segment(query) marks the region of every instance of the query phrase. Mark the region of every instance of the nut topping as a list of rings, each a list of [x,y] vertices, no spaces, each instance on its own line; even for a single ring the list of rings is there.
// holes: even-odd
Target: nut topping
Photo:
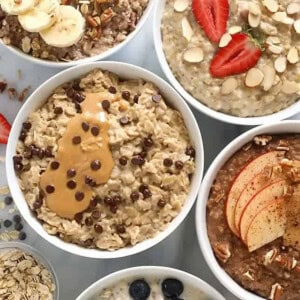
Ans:
[[[232,39],[231,35],[227,33],[225,33],[221,38],[219,43],[219,47],[221,48],[225,47],[229,44]]]
[[[182,24],[182,33],[184,37],[185,37],[187,41],[190,41],[193,35],[193,31],[189,22],[187,18],[185,17],[184,17],[181,22]]]
[[[264,257],[264,263],[262,263],[266,266],[270,264],[272,264],[272,263],[275,259],[278,253],[278,250],[274,248],[274,249],[271,250],[266,253]]]
[[[240,26],[233,26],[229,28],[228,33],[231,35],[238,33],[242,31],[242,27]]]
[[[298,20],[294,22],[294,28],[297,33],[300,34],[300,20]]]
[[[176,0],[174,3],[174,10],[177,12],[183,12],[188,8],[189,2],[188,0]]]
[[[270,294],[269,299],[272,300],[279,300],[280,298],[283,294],[283,289],[280,284],[276,283],[277,284],[272,285],[271,293]]]
[[[287,14],[296,14],[300,12],[300,3],[298,2],[294,2],[290,3],[287,7]]]
[[[199,47],[196,47],[188,49],[183,53],[183,58],[186,62],[193,63],[198,63],[202,61],[204,56],[203,54],[203,50]]]
[[[287,57],[288,62],[292,64],[295,64],[299,62],[299,56],[298,51],[296,47],[292,47],[289,51]]]
[[[278,11],[279,7],[279,6],[276,0],[263,0],[263,4],[270,12],[274,13]]]
[[[215,252],[215,254],[219,260],[220,260],[224,263],[226,263],[231,256],[231,253],[229,248],[229,244],[227,243],[216,243],[213,248]]]
[[[260,70],[256,68],[253,68],[248,71],[246,76],[245,83],[247,87],[255,87],[261,84],[262,80],[263,82],[264,74]]]
[[[293,81],[291,81],[285,80],[281,88],[281,91],[286,94],[293,94],[299,91],[300,89],[300,87],[298,83]]]
[[[271,136],[261,135],[263,136],[258,136],[254,137],[254,143],[257,145],[261,146],[265,146],[272,140],[272,136]]]
[[[276,73],[274,68],[268,65],[264,65],[262,68],[262,71],[264,75],[264,78],[262,83],[263,87],[264,90],[266,91],[270,90],[273,85],[275,78]]]
[[[279,57],[275,60],[274,65],[275,69],[278,73],[282,73],[285,72],[287,65],[287,60],[285,56],[280,56],[282,57]]]

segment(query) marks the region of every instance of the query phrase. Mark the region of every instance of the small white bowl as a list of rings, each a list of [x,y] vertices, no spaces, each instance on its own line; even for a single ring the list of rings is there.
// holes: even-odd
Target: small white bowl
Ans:
[[[58,279],[53,267],[47,259],[40,254],[37,250],[30,246],[24,243],[18,242],[1,242],[0,245],[0,254],[2,250],[17,249],[25,252],[33,256],[34,258],[48,269],[52,276],[53,282],[55,284],[56,288],[53,297],[54,300],[58,300],[59,298],[59,284]]]
[[[269,115],[258,117],[240,117],[234,116],[217,111],[210,108],[196,99],[184,89],[184,88],[176,78],[172,72],[166,59],[163,49],[162,39],[161,32],[161,21],[163,16],[165,4],[166,0],[157,1],[154,10],[154,21],[153,23],[154,41],[156,51],[159,61],[161,67],[165,74],[167,78],[173,86],[181,95],[186,101],[196,109],[205,114],[215,119],[228,123],[240,125],[249,125],[249,126],[265,124],[272,122],[281,120],[286,119],[300,112],[300,100],[289,107],[282,110],[276,113]]]
[[[204,292],[206,296],[210,299],[219,300],[226,300],[223,296],[212,287],[197,277],[188,273],[175,269],[166,267],[154,266],[142,266],[140,267],[130,268],[119,271],[106,276],[93,284],[78,296],[76,300],[87,300],[94,299],[91,297],[94,297],[104,289],[118,283],[123,280],[130,281],[141,277],[147,279],[147,277],[156,278],[163,278],[173,277],[183,282],[184,286],[189,286],[200,290]]]
[[[217,174],[220,169],[228,160],[233,155],[244,145],[253,139],[255,136],[263,134],[275,134],[296,133],[300,133],[300,121],[283,121],[257,127],[246,132],[239,136],[221,151],[210,166],[204,178],[199,193],[196,208],[196,228],[198,239],[202,252],[207,263],[210,268],[219,281],[232,293],[241,299],[254,300],[262,300],[264,299],[246,290],[233,280],[218,263],[215,257],[207,234],[206,215],[207,203],[212,185]]]
[[[11,130],[7,147],[6,158],[6,170],[7,178],[10,190],[18,209],[32,228],[45,239],[57,247],[71,253],[86,257],[99,258],[114,258],[127,256],[141,252],[153,246],[163,240],[177,228],[185,218],[194,204],[200,185],[203,175],[204,157],[202,139],[198,125],[192,112],[188,106],[172,87],[156,75],[146,70],[139,67],[124,63],[116,62],[98,62],[88,64],[80,65],[63,71],[54,76],[41,85],[26,101],[16,117]],[[79,77],[96,68],[110,71],[124,78],[140,78],[154,83],[165,97],[168,103],[182,114],[184,120],[196,151],[196,169],[191,184],[190,190],[185,203],[180,213],[169,225],[163,232],[157,234],[154,238],[143,241],[134,246],[124,248],[114,251],[106,251],[95,249],[87,249],[71,243],[67,243],[55,236],[50,235],[46,232],[41,224],[31,212],[24,198],[24,196],[19,186],[17,177],[14,170],[12,158],[15,154],[18,138],[22,127],[22,123],[26,120],[30,113],[34,111],[46,101],[56,87],[64,83]]]
[[[125,40],[113,47],[104,52],[94,56],[88,57],[82,59],[66,62],[58,61],[60,62],[51,61],[44,59],[36,58],[30,55],[23,52],[23,51],[16,47],[3,44],[0,40],[0,45],[1,45],[13,53],[21,58],[30,62],[37,65],[55,68],[59,68],[61,69],[66,68],[85,63],[96,62],[94,61],[105,60],[126,46],[130,41],[134,39],[137,34],[141,31],[145,23],[151,14],[153,6],[154,6],[155,0],[149,0],[148,6],[146,8],[137,24],[135,29],[127,36]]]

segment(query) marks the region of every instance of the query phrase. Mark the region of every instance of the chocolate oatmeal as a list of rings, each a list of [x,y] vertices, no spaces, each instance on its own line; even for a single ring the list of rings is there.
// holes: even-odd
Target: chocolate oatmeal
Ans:
[[[122,80],[115,75],[105,71],[95,70],[82,78],[58,87],[41,107],[30,114],[21,131],[14,159],[14,167],[19,179],[19,183],[28,204],[49,234],[57,235],[63,240],[90,248],[113,250],[136,244],[155,235],[164,230],[179,213],[186,200],[195,166],[195,151],[180,113],[168,106],[156,86],[142,80]]]
[[[83,1],[73,0],[69,1],[47,0],[40,0],[38,1],[28,0],[21,2],[7,0],[3,0],[0,9],[0,37],[4,44],[10,45],[18,48],[25,53],[37,58],[53,61],[72,61],[100,54],[124,41],[131,32],[135,30],[136,26],[148,4],[148,0],[103,0],[99,1],[93,0]],[[12,6],[9,2],[13,2]]]
[[[246,289],[258,295],[274,300],[294,300],[300,298],[300,249],[299,245],[300,237],[298,225],[300,209],[298,202],[300,188],[299,184],[300,178],[300,134],[287,134],[285,135],[260,136],[244,146],[229,159],[219,171],[210,192],[207,208],[208,235],[216,257],[223,268],[235,281]]]

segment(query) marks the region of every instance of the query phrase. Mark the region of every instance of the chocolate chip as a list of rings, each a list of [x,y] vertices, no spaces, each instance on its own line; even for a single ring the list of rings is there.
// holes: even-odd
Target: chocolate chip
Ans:
[[[38,156],[40,159],[43,159],[45,155],[45,153],[43,149],[39,149]]]
[[[8,205],[12,204],[13,200],[14,199],[10,196],[6,196],[4,200],[5,204]]]
[[[80,91],[83,89],[80,87],[80,84],[81,80],[79,79],[75,79],[72,84],[72,88],[75,90]]]
[[[128,125],[130,122],[128,118],[129,117],[124,116],[119,119],[119,123],[123,126]]]
[[[82,201],[84,198],[84,193],[82,192],[77,191],[75,194],[75,199],[78,201]]]
[[[51,165],[51,169],[56,170],[59,168],[60,164],[58,161],[52,161],[50,167]]]
[[[23,167],[23,164],[21,163],[15,163],[14,166],[15,171],[19,172],[22,171]]]
[[[58,115],[63,113],[63,111],[62,107],[55,107],[54,109],[54,113]]]
[[[94,210],[92,213],[92,218],[97,220],[98,219],[100,218],[101,214],[99,210]]]
[[[20,215],[16,214],[15,216],[14,214],[13,221],[16,223],[20,223],[21,222],[21,218]]]
[[[130,101],[130,92],[128,91],[123,91],[122,93],[122,97],[123,99],[128,101],[129,99]]]
[[[185,154],[193,158],[194,158],[196,153],[195,154],[195,149],[192,147],[188,147],[185,152]]]
[[[38,156],[39,154],[40,148],[37,147],[33,145],[31,145],[32,150],[30,151],[32,151],[32,155],[34,156]]]
[[[77,91],[75,91],[73,96],[72,99],[77,102],[80,103],[84,101],[85,100],[85,96],[81,93]]]
[[[108,91],[112,94],[116,94],[117,92],[116,88],[114,86],[110,86],[108,89]]]
[[[94,198],[97,202],[97,203],[101,204],[102,202],[102,198],[98,195],[97,194]]]
[[[85,225],[88,226],[92,226],[93,224],[93,219],[91,217],[87,217],[85,220]]]
[[[165,207],[166,203],[166,201],[162,199],[160,199],[157,204],[158,206],[158,207],[162,208]]]
[[[74,218],[76,222],[80,224],[83,218],[83,213],[78,213],[76,214],[75,214]]]
[[[77,136],[73,137],[72,141],[74,145],[77,145],[81,143],[81,137],[80,136]]]
[[[30,122],[24,122],[22,125],[23,129],[27,131],[31,129],[32,125]]]
[[[153,142],[152,138],[150,137],[146,137],[148,138],[144,138],[143,142],[144,146],[148,148],[152,147],[154,143]]]
[[[22,156],[13,156],[13,162],[16,163],[22,163],[22,158],[23,160]]]
[[[112,198],[107,196],[104,198],[104,203],[109,206],[112,204]]]
[[[21,231],[23,229],[23,225],[21,223],[17,223],[16,225],[15,223],[14,229],[17,231]]]
[[[164,166],[167,167],[171,167],[173,163],[172,159],[168,158],[165,158],[163,161]]]
[[[20,232],[18,237],[20,241],[21,240],[25,240],[27,236],[25,232]]]
[[[92,135],[97,136],[98,136],[100,131],[98,127],[95,126],[91,128],[91,131]]]
[[[149,189],[149,186],[146,184],[141,184],[139,187],[139,192],[143,193],[146,189]]]
[[[103,227],[99,224],[95,224],[94,227],[95,232],[98,233],[102,233],[103,231]]]
[[[48,157],[53,157],[52,150],[52,149],[53,148],[47,147],[45,151],[45,156]]]
[[[110,211],[115,214],[117,212],[118,208],[118,206],[116,205],[111,205],[110,207]]]
[[[97,203],[97,200],[94,198],[93,198],[90,200],[89,209],[92,210],[96,207]]]
[[[126,231],[126,229],[124,225],[118,224],[116,227],[117,233],[122,234],[124,234]]]
[[[99,160],[95,160],[91,162],[90,166],[92,170],[96,171],[100,169],[101,167],[101,162]]]
[[[70,169],[68,169],[67,172],[67,176],[70,178],[74,177],[75,175],[76,177],[76,170],[72,168]]]
[[[77,185],[75,181],[73,180],[71,180],[67,182],[67,187],[70,189],[75,189]]]
[[[20,141],[24,142],[27,136],[27,133],[26,132],[22,130],[20,134],[19,139]]]
[[[40,208],[41,208],[41,207],[43,203],[43,201],[42,200],[38,198],[39,199],[35,199],[37,200],[33,203],[33,209],[36,210]]]
[[[85,176],[85,184],[86,184],[92,187],[96,187],[97,185],[96,181],[94,180],[89,176]]]
[[[4,227],[8,228],[9,227],[12,225],[12,221],[8,220],[5,220],[3,223]]]
[[[101,104],[102,104],[102,106],[103,110],[108,111],[110,107],[110,103],[109,100],[103,100]]]
[[[86,122],[82,122],[81,126],[84,131],[87,132],[89,129],[89,124]]]
[[[138,154],[144,159],[147,157],[147,152],[148,151],[144,150]]]
[[[140,95],[139,97],[139,95],[135,95],[133,99],[135,101],[133,102],[137,104],[139,100]]]
[[[152,194],[150,190],[149,189],[145,189],[143,192],[144,199],[149,198],[153,195]]]
[[[183,169],[184,165],[185,164],[181,161],[176,161],[175,164],[175,168],[179,170]]]
[[[139,192],[135,191],[133,191],[130,195],[131,200],[134,202],[138,200],[139,198]]]
[[[72,88],[68,88],[70,89],[67,89],[66,93],[67,97],[72,98],[72,100],[75,93],[75,90]]]
[[[152,96],[152,101],[157,104],[161,101],[162,98],[161,95],[157,94]]]
[[[119,205],[121,203],[122,199],[119,195],[115,195],[114,197],[113,195],[112,201],[112,205]]]
[[[119,164],[123,166],[127,165],[128,158],[125,156],[123,156],[119,158]]]
[[[82,111],[80,104],[78,102],[74,102],[74,105],[77,113],[81,113]]]
[[[55,187],[52,185],[47,185],[46,188],[46,192],[50,194],[54,192],[55,191]]]
[[[136,155],[132,157],[131,162],[133,165],[141,166],[142,165],[145,163],[145,159],[143,158],[139,155]]]

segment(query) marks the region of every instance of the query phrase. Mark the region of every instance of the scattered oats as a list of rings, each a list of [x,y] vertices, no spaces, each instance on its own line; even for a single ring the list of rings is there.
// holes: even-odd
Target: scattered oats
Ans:
[[[0,201],[0,210],[3,210],[5,208],[5,204],[4,201]]]
[[[234,78],[229,78],[225,80],[222,85],[221,89],[221,93],[224,95],[228,95],[230,94],[237,88],[238,84],[237,80]]]
[[[26,95],[30,89],[30,86],[26,86],[28,87],[24,88],[18,96],[18,101],[23,102],[26,96]]]
[[[12,214],[16,212],[16,208],[14,207],[15,208],[11,208],[8,210],[9,214]]]
[[[300,91],[300,87],[299,83],[292,81],[290,81],[286,80],[285,82],[284,80],[282,87],[281,86],[281,91],[286,94],[293,94]]]
[[[299,62],[299,55],[298,51],[296,47],[292,47],[289,51],[287,57],[287,61],[288,59],[289,63],[294,64],[298,62]]]
[[[0,189],[0,195],[6,195],[10,193],[8,186],[1,186]]]
[[[15,231],[11,231],[5,232],[0,233],[0,242],[1,240],[4,241],[8,241],[17,240],[19,236],[19,232],[14,230]]]

